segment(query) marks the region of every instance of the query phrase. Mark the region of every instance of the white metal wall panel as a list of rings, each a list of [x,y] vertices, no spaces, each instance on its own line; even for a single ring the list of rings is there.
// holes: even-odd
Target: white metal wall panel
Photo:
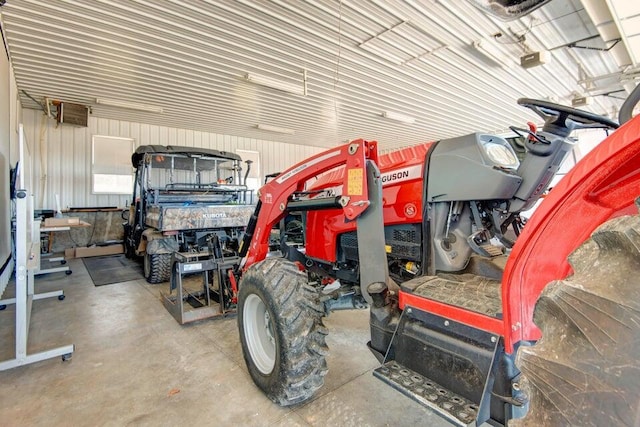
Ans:
[[[90,117],[88,128],[81,128],[65,125],[56,126],[55,121],[47,119],[40,110],[25,109],[23,115],[26,134],[34,149],[35,169],[35,181],[40,185],[33,190],[36,196],[36,209],[45,208],[55,208],[55,194],[59,194],[62,208],[72,207],[105,206],[124,207],[130,200],[130,196],[107,195],[95,195],[91,193],[91,141],[93,135],[100,135],[133,138],[136,146],[152,144],[165,145],[192,146],[235,152],[235,148],[261,152],[261,169],[266,174],[282,171],[296,163],[323,150],[323,148],[225,135],[103,118]]]

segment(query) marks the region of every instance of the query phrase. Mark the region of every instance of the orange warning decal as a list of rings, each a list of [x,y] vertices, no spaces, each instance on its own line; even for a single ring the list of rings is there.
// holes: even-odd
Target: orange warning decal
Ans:
[[[355,168],[353,169],[349,169],[348,173],[347,194],[351,196],[363,196],[363,175],[364,171],[363,168]]]

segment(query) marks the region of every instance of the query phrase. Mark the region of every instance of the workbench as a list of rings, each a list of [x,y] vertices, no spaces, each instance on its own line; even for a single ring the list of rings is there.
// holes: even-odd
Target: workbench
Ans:
[[[36,235],[45,232],[49,233],[48,246],[48,252],[51,253],[53,245],[54,235],[56,232],[69,231],[73,228],[80,227],[88,227],[92,225],[80,220],[78,224],[71,224],[60,226],[42,226],[40,220],[34,220],[34,226],[36,229]],[[62,266],[43,269],[40,265],[33,274],[38,275],[59,272],[64,272],[68,275],[72,273],[69,267],[66,263],[64,256],[53,256],[46,259],[51,263],[56,262],[60,262]]]

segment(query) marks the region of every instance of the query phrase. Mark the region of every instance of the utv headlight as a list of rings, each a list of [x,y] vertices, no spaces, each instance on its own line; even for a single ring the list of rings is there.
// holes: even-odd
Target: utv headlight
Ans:
[[[519,166],[519,161],[513,150],[510,146],[494,142],[484,142],[483,145],[486,154],[489,159],[498,166],[509,169],[517,169]]]

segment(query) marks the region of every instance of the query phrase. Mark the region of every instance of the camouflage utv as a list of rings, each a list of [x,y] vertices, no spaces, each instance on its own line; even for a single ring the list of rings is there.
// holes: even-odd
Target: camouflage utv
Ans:
[[[208,241],[215,235],[226,255],[236,255],[240,237],[253,212],[252,194],[242,182],[242,159],[236,154],[214,150],[188,147],[146,145],[138,148],[132,156],[132,164],[136,170],[132,201],[128,211],[123,212],[125,252],[127,257],[143,256],[144,260],[144,275],[149,283],[159,283],[169,280],[171,272],[171,257],[174,252],[189,253],[202,253],[207,251]]]

